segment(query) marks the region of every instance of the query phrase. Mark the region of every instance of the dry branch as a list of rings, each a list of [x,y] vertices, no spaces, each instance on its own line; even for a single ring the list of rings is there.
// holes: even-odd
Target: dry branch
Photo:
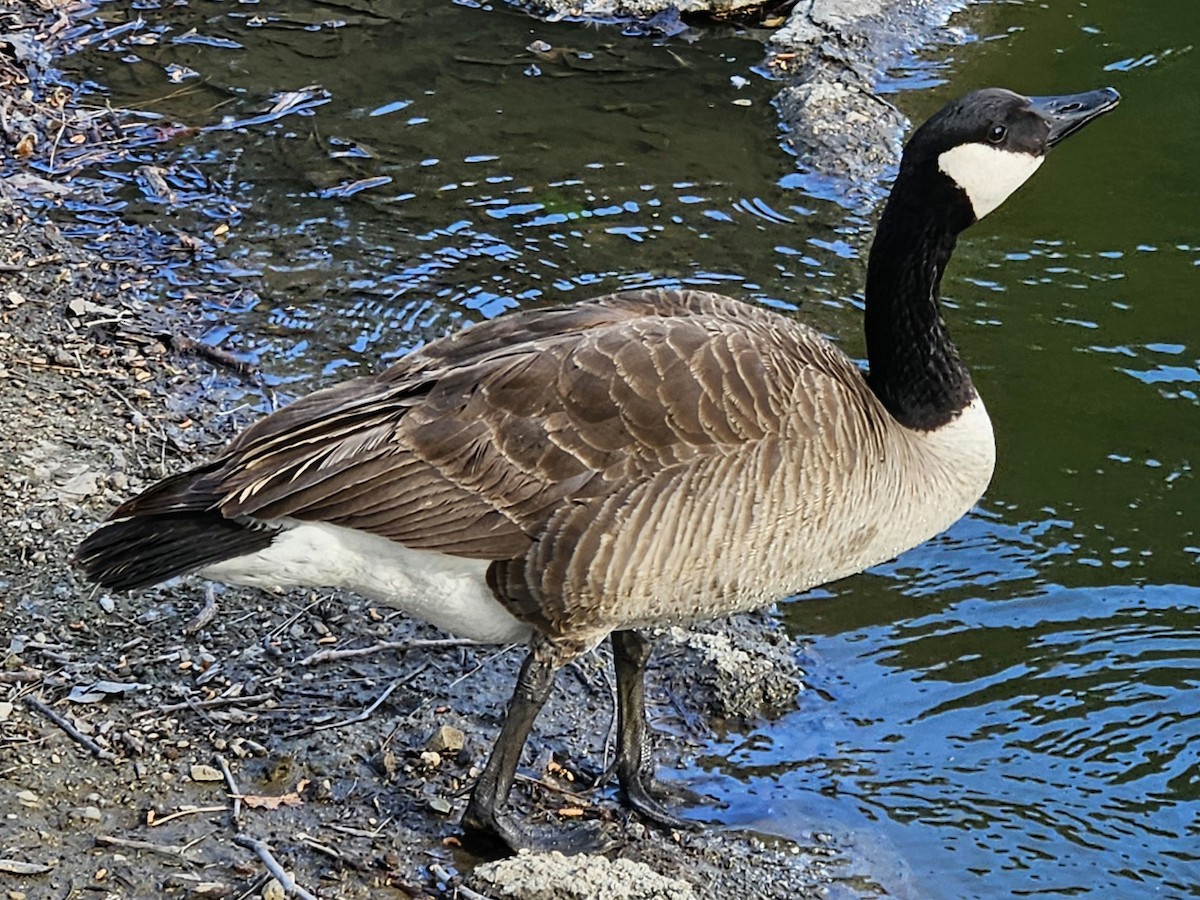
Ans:
[[[300,665],[307,666],[337,660],[364,656],[390,650],[405,652],[416,649],[436,649],[475,645],[474,641],[450,638],[444,639],[384,641],[362,648],[321,650],[314,653],[300,661]]]
[[[298,885],[275,858],[269,846],[265,842],[240,834],[233,837],[234,844],[253,850],[259,857],[270,873],[282,887],[286,895],[299,897],[303,900],[318,900],[317,897]]]
[[[128,849],[143,850],[161,855],[184,862],[190,865],[197,865],[197,861],[186,855],[189,847],[179,847],[157,844],[146,841],[122,838],[110,835],[96,835],[95,840],[99,846],[115,846]]]
[[[24,699],[28,705],[57,725],[70,737],[83,746],[96,758],[113,762],[116,758],[116,754],[102,747],[89,737],[81,732],[67,720],[35,697],[29,696]]]

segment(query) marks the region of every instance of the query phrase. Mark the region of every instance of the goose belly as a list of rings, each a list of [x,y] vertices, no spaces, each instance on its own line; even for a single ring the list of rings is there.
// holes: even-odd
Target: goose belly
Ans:
[[[397,607],[456,636],[485,643],[506,643],[528,639],[530,628],[512,616],[495,598],[486,582],[487,561],[459,558],[436,552],[412,549],[379,536],[330,524],[285,520],[268,524],[281,528],[268,548],[226,560],[199,570],[200,576],[227,583],[271,589],[287,587],[315,587],[344,588],[371,599]]]
[[[950,527],[971,509],[986,490],[995,466],[995,444],[990,420],[981,400],[976,398],[957,418],[932,432],[894,431],[880,458],[859,467],[855,475],[827,495],[831,498],[799,533],[799,541],[793,544],[793,552],[803,558],[808,547],[814,564],[796,586],[801,590],[864,571],[921,544]]]
[[[752,609],[882,563],[944,531],[978,502],[991,478],[995,457],[992,429],[982,402],[977,400],[953,421],[935,432],[915,432],[895,426],[884,439],[850,445],[850,441],[831,441],[805,446],[762,444],[752,457],[700,471],[680,490],[631,510],[624,530],[594,559],[586,585],[575,585],[580,594],[608,595],[610,608],[619,609],[627,627],[715,616]]]

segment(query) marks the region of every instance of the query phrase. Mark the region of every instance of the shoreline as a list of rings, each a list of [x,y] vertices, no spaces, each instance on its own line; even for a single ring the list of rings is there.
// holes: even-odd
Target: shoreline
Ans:
[[[98,147],[125,134],[121,112],[86,109],[58,80],[53,66],[71,46],[58,38],[90,8],[64,4],[51,14],[27,3],[4,12],[25,26],[9,33],[5,67],[25,71],[31,142],[4,134],[13,165],[0,196],[0,384],[0,482],[7,549],[0,564],[0,628],[10,637],[0,675],[0,784],[7,799],[6,853],[31,869],[15,873],[10,896],[120,883],[125,896],[234,896],[267,883],[259,858],[233,841],[242,834],[264,840],[309,891],[336,897],[451,896],[478,861],[456,847],[456,820],[510,691],[519,653],[443,642],[444,635],[350,596],[315,590],[279,595],[222,588],[212,609],[194,580],[123,598],[95,592],[70,570],[69,551],[101,516],[152,481],[212,453],[245,423],[248,414],[225,403],[238,374],[186,337],[200,327],[195,311],[155,309],[142,292],[156,270],[112,261],[65,236],[28,198],[53,204],[64,147]],[[573,769],[575,762],[604,760],[608,735],[580,732],[578,722],[607,722],[612,713],[607,658],[600,652],[565,673],[531,743],[538,757],[513,796],[521,815],[558,828],[582,818],[618,842],[617,858],[646,865],[665,880],[638,882],[627,866],[596,860],[593,878],[626,883],[631,897],[796,898],[862,888],[861,860],[821,835],[801,844],[718,826],[695,834],[669,834],[645,826],[616,803],[611,789],[570,793],[596,773]],[[669,735],[656,750],[660,770],[684,769],[713,735],[711,718],[780,714],[803,688],[793,643],[769,612],[668,635],[659,642],[648,683],[652,720]],[[561,881],[564,864],[550,859],[548,869],[468,882],[493,896],[568,896],[534,893],[537,880]],[[222,762],[242,794],[278,800],[235,813]],[[736,703],[764,684],[776,707]],[[321,651],[375,646],[374,652],[320,658]],[[437,745],[447,728],[463,737],[460,749]],[[717,812],[702,804],[682,810],[700,818]]]

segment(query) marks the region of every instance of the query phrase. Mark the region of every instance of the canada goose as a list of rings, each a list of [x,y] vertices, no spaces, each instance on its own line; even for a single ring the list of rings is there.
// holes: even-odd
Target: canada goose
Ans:
[[[463,817],[464,828],[518,847],[535,842],[504,810],[522,748],[559,668],[611,636],[617,674],[619,735],[616,769],[626,802],[656,823],[687,826],[653,799],[642,690],[650,642],[639,630],[748,610],[887,560],[944,530],[977,502],[991,478],[995,453],[990,420],[940,316],[939,284],[960,232],[998,206],[1039,167],[1048,148],[1117,104],[1112,88],[1058,97],[1030,98],[989,88],[951,102],[916,131],[908,143],[870,255],[865,295],[868,374],[815,331],[789,318],[717,294],[683,289],[630,291],[556,309],[514,313],[433,342],[381,373],[316,392],[250,426],[213,461],[164,480],[119,507],[76,551],[86,576],[112,589],[138,589],[187,572],[239,585],[344,587],[397,606],[454,634],[483,642],[530,641],[507,716]]]

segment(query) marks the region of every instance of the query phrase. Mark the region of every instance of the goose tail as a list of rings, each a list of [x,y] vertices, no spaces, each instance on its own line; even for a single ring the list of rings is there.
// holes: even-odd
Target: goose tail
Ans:
[[[88,579],[112,590],[123,591],[141,589],[237,556],[263,550],[273,541],[276,529],[225,518],[216,510],[188,510],[118,518],[107,522],[85,539],[74,554],[73,561]]]

